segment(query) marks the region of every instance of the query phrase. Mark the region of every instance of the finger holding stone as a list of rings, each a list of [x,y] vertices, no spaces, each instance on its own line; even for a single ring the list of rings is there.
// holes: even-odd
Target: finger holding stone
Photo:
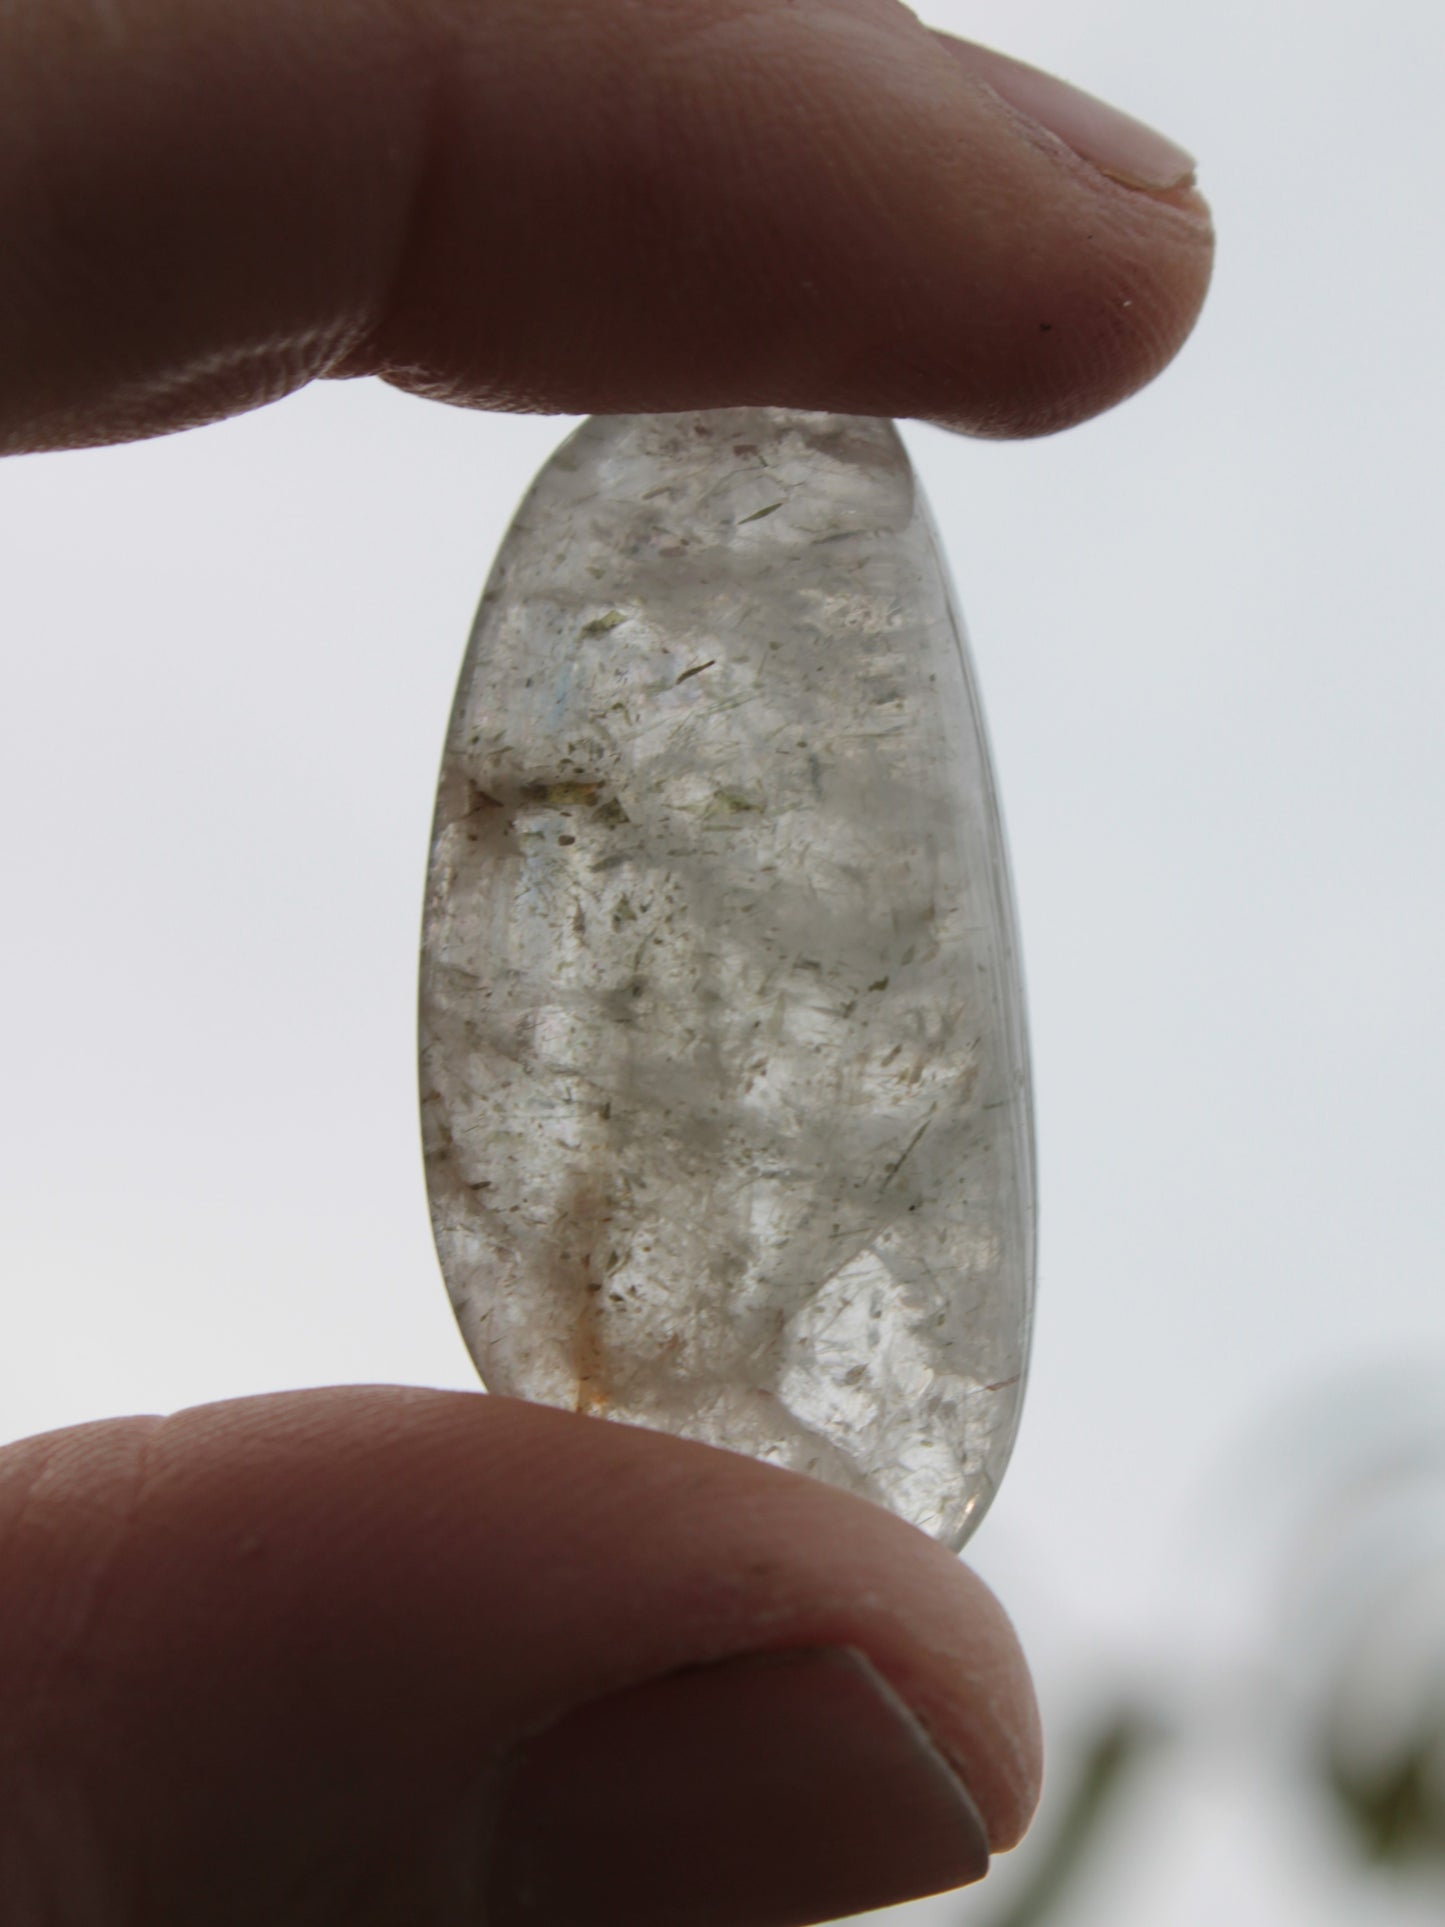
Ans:
[[[1159,372],[1189,332],[1210,276],[1211,226],[1180,150],[1029,69],[928,32],[898,0],[642,0],[638,3],[426,0],[124,0],[98,16],[90,0],[49,0],[0,20],[0,212],[7,238],[0,309],[0,448],[56,447],[155,434],[262,404],[323,374],[379,374],[415,392],[472,406],[572,411],[665,410],[761,402],[930,418],[972,433],[1015,436],[1057,429],[1113,404]]]
[[[21,1919],[93,1893],[95,1920],[143,1899],[148,1927],[204,1919],[214,1927],[298,1920],[370,1927],[496,1919],[786,1927],[970,1881],[1023,1831],[1037,1793],[1038,1731],[1028,1680],[1007,1620],[981,1584],[930,1540],[869,1504],[738,1456],[604,1422],[484,1396],[355,1389],[267,1398],[50,1435],[0,1453],[0,1523],[10,1580],[0,1601],[0,1794],[0,1915]]]

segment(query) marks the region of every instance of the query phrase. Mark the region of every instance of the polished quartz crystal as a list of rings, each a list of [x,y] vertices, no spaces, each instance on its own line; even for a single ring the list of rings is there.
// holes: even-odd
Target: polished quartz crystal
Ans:
[[[883,1503],[951,1545],[961,1544],[989,1502],[1012,1446],[1027,1354],[1034,1260],[1032,1154],[1024,1017],[1007,865],[973,676],[928,512],[897,432],[886,421],[754,409],[588,420],[553,457],[522,504],[494,567],[463,667],[444,757],[425,912],[420,1079],[436,1245],[463,1331],[487,1386],[497,1391],[685,1434],[830,1480]]]

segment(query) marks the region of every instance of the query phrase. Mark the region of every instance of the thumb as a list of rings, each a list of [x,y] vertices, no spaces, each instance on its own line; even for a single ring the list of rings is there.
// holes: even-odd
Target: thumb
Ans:
[[[0,1529],[7,1579],[0,1606],[0,1918],[169,1927],[478,1927],[791,1927],[963,1884],[1023,1831],[1037,1791],[1037,1729],[1027,1677],[1003,1614],[968,1571],[910,1527],[845,1494],[727,1453],[511,1400],[373,1388],[278,1396],[47,1435],[0,1453]]]

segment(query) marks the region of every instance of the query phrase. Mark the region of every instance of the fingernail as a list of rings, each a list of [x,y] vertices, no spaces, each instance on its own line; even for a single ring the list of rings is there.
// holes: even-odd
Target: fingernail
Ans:
[[[969,1795],[905,1705],[859,1652],[839,1647],[750,1656],[681,1672],[584,1707],[525,1744],[514,1761],[499,1813],[489,1881],[487,1921],[495,1927],[799,1927],[951,1889],[981,1879],[989,1867],[986,1831]]]
[[[1161,192],[1193,184],[1197,164],[1185,149],[1152,128],[1062,80],[988,48],[947,35],[940,35],[965,70],[1018,112],[1050,132],[1112,180],[1137,189]]]

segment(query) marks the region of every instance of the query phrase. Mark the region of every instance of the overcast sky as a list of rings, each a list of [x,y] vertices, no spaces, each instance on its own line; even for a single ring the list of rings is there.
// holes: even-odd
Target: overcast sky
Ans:
[[[995,448],[907,430],[955,570],[988,706],[1019,891],[1036,1063],[1043,1207],[1037,1362],[1014,1467],[970,1555],[1007,1597],[1036,1656],[1062,1779],[1071,1729],[1117,1677],[1226,1683],[1214,1751],[1154,1780],[1069,1927],[1345,1927],[1394,1919],[1381,1893],[1347,1878],[1307,1804],[1286,1800],[1271,1762],[1243,1765],[1227,1706],[1266,1633],[1272,1554],[1258,1492],[1313,1504],[1322,1411],[1337,1444],[1398,1370],[1445,1373],[1440,1157],[1445,1136],[1441,508],[1445,20],[1437,4],[1170,0],[937,0],[927,17],[1067,73],[1193,146],[1221,225],[1220,273],[1203,323],[1175,370],[1126,409],[1050,443]],[[10,1325],[0,1360],[0,1435],[270,1388],[351,1379],[473,1385],[430,1250],[417,1140],[413,1055],[415,942],[437,757],[459,657],[490,558],[520,491],[569,423],[467,416],[361,384],[320,389],[239,421],[132,449],[15,460],[1,468],[0,864],[8,904],[0,966],[0,1268]],[[917,1925],[987,1920],[988,1896],[913,1910]]]

